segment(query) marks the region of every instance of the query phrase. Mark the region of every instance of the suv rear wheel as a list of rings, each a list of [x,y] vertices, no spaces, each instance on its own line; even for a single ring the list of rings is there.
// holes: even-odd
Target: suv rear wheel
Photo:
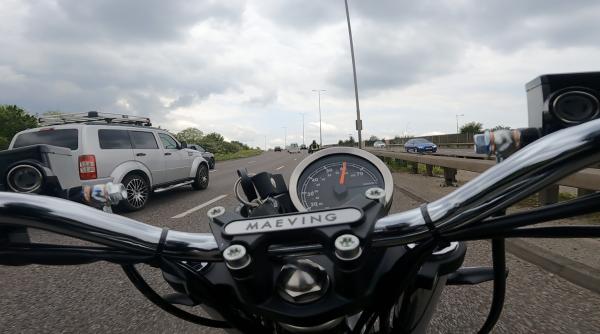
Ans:
[[[122,184],[123,184],[127,192],[127,198],[120,203],[120,207],[125,211],[136,211],[142,209],[146,204],[148,200],[150,191],[148,183],[146,179],[142,176],[138,174],[129,174],[122,180]]]
[[[208,168],[206,164],[200,164],[198,167],[197,171],[196,176],[193,183],[192,184],[193,189],[196,190],[202,190],[207,188],[209,183],[209,173]]]
[[[44,177],[41,171],[34,165],[27,163],[20,163],[9,170],[6,177],[6,183],[12,191],[20,193],[39,193],[42,191],[44,184]]]

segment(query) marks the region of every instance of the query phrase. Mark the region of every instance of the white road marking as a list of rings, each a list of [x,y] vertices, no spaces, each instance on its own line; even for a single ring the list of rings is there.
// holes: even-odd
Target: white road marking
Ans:
[[[276,168],[275,170],[279,170],[285,167],[285,166],[282,165],[282,166]]]
[[[294,158],[294,161],[298,160],[296,159],[298,158]]]
[[[216,197],[208,201],[190,209],[184,212],[171,217],[172,219],[176,219],[184,217],[207,206],[216,202],[227,196],[228,195],[224,194]]]
[[[214,169],[212,170],[209,171],[211,172],[216,172],[218,170]]]

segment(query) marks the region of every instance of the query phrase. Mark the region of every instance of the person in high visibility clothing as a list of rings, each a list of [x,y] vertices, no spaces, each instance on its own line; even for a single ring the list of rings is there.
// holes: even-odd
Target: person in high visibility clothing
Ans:
[[[316,140],[313,140],[309,147],[309,153],[312,153],[319,150],[320,148],[318,144],[317,145]]]

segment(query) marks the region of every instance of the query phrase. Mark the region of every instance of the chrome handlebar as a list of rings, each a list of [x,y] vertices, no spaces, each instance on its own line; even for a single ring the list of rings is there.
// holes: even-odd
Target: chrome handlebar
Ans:
[[[40,229],[135,253],[151,255],[157,254],[163,229],[139,222],[122,216],[111,214],[74,202],[51,197],[4,192],[0,192],[0,226],[14,225]],[[191,260],[206,261],[220,260],[221,256],[214,238],[211,234],[203,233],[190,233],[175,231],[168,231],[165,238],[161,253],[166,256]]]
[[[527,146],[504,161],[492,167],[470,182],[448,195],[427,205],[426,209],[435,228],[446,231],[479,221],[587,166],[600,161],[600,119],[551,134]],[[203,261],[216,261],[222,259],[215,239],[211,234],[169,231],[164,234],[163,229],[120,216],[106,213],[80,204],[52,197],[0,192],[0,226],[18,225],[45,230],[111,247],[146,255],[159,255],[180,259]],[[373,246],[386,246],[406,244],[429,238],[431,234],[420,208],[380,218],[375,224],[373,235]],[[165,239],[159,250],[161,236]]]

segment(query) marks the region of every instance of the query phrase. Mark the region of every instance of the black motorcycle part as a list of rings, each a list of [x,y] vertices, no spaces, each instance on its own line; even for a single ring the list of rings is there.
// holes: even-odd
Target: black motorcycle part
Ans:
[[[281,194],[286,193],[288,190],[282,175],[280,174],[273,174],[266,172],[262,172],[250,177],[260,197],[264,199],[268,197],[272,197]]]
[[[232,328],[227,322],[201,317],[178,308],[173,305],[164,299],[149,286],[141,275],[133,265],[123,265],[122,267],[124,272],[137,289],[147,298],[156,305],[165,311],[179,318],[199,325],[220,328]]]
[[[436,255],[432,254],[421,267],[417,275],[416,284],[417,288],[429,289],[433,289],[439,277],[447,275],[458,270],[464,261],[464,259],[467,249],[466,244],[462,243],[458,243],[457,249],[444,254]]]
[[[446,284],[449,285],[475,285],[486,282],[494,280],[494,272],[493,268],[489,267],[463,267],[452,273],[448,277]],[[505,272],[505,276],[508,276],[509,271],[507,269]]]
[[[494,274],[493,296],[490,310],[485,322],[478,333],[481,334],[487,334],[492,330],[500,317],[504,304],[506,289],[506,268],[505,239],[498,238],[500,239],[492,239],[492,255]]]
[[[249,177],[246,169],[238,169],[237,172],[238,175],[241,179],[241,183],[242,189],[248,201],[250,202],[257,198],[257,195],[254,186],[250,177]]]
[[[205,277],[215,285],[217,289],[226,293],[234,293],[248,313],[261,314],[273,320],[297,326],[314,326],[344,315],[359,311],[367,304],[372,302],[369,297],[377,287],[378,278],[395,266],[396,260],[407,252],[404,246],[386,248],[371,248],[369,236],[373,226],[365,222],[374,222],[388,211],[380,203],[363,197],[355,199],[348,203],[348,207],[361,208],[364,216],[358,221],[350,224],[323,226],[315,228],[229,236],[224,231],[225,226],[231,222],[245,218],[231,211],[214,218],[210,225],[217,242],[222,250],[233,244],[240,244],[245,246],[252,262],[242,270],[231,270],[223,263],[214,263],[210,270],[205,273]],[[311,260],[323,267],[335,284],[318,300],[304,305],[291,303],[281,298],[277,293],[273,293],[281,267],[294,258],[294,254],[278,255],[270,250],[276,245],[302,247],[315,244],[319,246],[317,251],[310,255],[303,255],[302,258]],[[333,242],[338,235],[350,233],[358,237],[361,242],[363,253],[356,261],[343,261],[336,257]],[[285,217],[285,215],[268,216],[274,220]],[[366,259],[379,259],[376,261],[366,261]]]

